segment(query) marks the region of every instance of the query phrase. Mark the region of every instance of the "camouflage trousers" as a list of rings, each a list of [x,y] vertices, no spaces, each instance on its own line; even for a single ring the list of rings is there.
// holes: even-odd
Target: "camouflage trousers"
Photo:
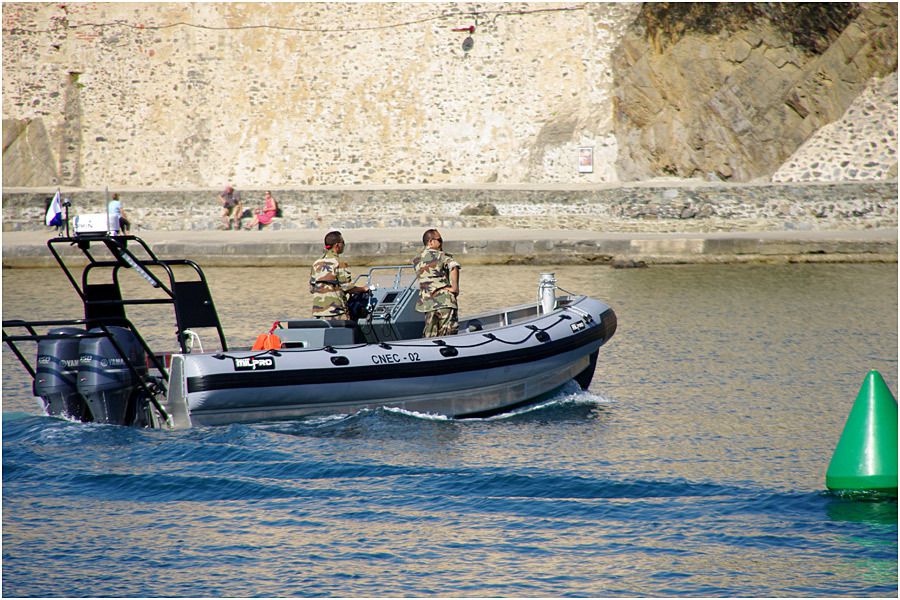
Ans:
[[[425,325],[423,333],[423,337],[436,337],[448,335],[455,335],[458,331],[458,309],[454,308],[442,308],[431,311],[426,314]]]

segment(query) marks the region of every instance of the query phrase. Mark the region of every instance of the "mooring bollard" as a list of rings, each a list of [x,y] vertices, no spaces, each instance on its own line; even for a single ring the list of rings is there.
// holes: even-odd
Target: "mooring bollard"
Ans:
[[[873,491],[897,495],[898,481],[898,409],[896,400],[879,372],[872,369],[867,375],[850,412],[826,473],[826,485],[830,490],[851,491]]]

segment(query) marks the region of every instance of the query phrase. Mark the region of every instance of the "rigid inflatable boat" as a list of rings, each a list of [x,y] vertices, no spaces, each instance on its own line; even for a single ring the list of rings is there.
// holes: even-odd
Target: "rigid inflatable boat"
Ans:
[[[84,318],[53,321],[3,320],[3,339],[34,379],[34,394],[40,397],[47,413],[77,420],[160,428],[169,428],[292,419],[310,415],[353,412],[364,408],[393,407],[456,418],[480,417],[501,413],[543,399],[573,380],[586,390],[593,376],[599,349],[616,331],[616,314],[606,303],[584,296],[559,294],[553,274],[542,274],[536,302],[461,318],[459,334],[437,338],[421,338],[425,316],[414,309],[418,288],[412,266],[374,267],[356,279],[373,289],[352,321],[278,318],[271,330],[260,350],[231,348],[226,341],[204,273],[195,262],[184,259],[161,259],[137,236],[114,236],[105,231],[77,232],[49,240],[47,246],[84,303]],[[126,315],[126,307],[144,304],[169,304],[173,308],[178,349],[171,353],[152,349]],[[146,297],[124,297],[119,275],[131,270],[147,281],[152,292]],[[58,249],[69,245],[78,248],[88,260],[78,281]],[[212,332],[219,339],[215,350],[193,351],[201,332]],[[36,342],[37,352],[34,366],[20,347],[25,342]]]

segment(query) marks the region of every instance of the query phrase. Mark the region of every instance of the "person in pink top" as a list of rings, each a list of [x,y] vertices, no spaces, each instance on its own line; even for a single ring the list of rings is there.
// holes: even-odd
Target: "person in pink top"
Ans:
[[[257,209],[253,220],[244,229],[251,230],[256,227],[261,230],[265,226],[270,224],[276,215],[278,210],[278,206],[270,191],[265,192],[265,203],[262,211]]]

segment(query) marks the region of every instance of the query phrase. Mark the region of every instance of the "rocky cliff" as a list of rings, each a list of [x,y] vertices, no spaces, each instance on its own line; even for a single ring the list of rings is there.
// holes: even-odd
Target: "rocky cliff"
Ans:
[[[793,4],[645,3],[615,54],[615,128],[619,151],[617,169],[621,179],[627,181],[662,175],[740,181],[768,177],[819,129],[840,118],[873,79],[887,76],[896,82],[897,54],[897,8],[896,4],[800,3]],[[896,166],[896,94],[894,90],[893,140],[883,140],[884,153],[894,150],[888,160]]]

